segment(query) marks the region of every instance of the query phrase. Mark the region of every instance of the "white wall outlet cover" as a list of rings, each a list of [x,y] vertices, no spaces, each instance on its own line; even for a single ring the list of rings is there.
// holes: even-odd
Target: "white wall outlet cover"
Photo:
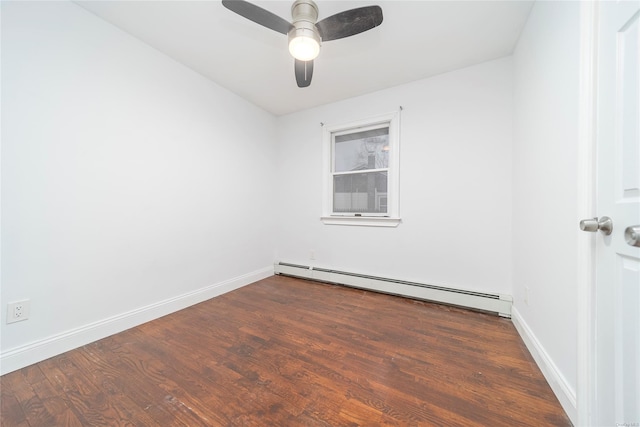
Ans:
[[[29,319],[30,311],[30,300],[23,300],[14,302],[8,304],[7,309],[7,323],[13,323]]]

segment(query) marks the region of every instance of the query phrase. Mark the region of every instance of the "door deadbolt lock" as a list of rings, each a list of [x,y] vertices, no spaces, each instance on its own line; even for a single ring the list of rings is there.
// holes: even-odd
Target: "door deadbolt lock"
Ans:
[[[586,219],[580,221],[580,228],[582,231],[591,232],[601,231],[605,235],[610,235],[613,230],[613,223],[610,217],[604,216],[600,218]]]

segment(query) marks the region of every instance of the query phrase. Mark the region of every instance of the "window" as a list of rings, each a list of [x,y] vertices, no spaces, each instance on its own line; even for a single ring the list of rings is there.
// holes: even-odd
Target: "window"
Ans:
[[[397,226],[400,221],[398,214],[399,140],[398,112],[339,126],[325,126],[323,136],[324,168],[325,172],[324,183],[324,210],[322,219],[325,224],[383,226]]]

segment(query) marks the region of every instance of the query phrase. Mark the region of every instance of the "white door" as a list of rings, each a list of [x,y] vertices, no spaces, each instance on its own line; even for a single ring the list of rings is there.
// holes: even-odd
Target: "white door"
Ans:
[[[597,58],[597,210],[601,224],[604,217],[610,217],[612,226],[611,234],[599,233],[596,238],[595,341],[595,387],[596,407],[593,416],[594,424],[605,426],[628,425],[640,426],[640,247],[632,246],[634,233],[640,234],[640,1],[600,1]]]

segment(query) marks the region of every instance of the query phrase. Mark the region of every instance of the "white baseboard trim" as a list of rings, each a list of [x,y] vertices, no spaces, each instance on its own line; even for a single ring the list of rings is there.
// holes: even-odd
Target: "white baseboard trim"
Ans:
[[[98,340],[188,307],[242,287],[259,280],[272,276],[274,272],[273,265],[224,281],[184,294],[158,302],[123,313],[21,346],[0,353],[0,376],[54,356]]]
[[[512,317],[512,321],[515,327],[525,344],[563,408],[574,425],[577,425],[578,418],[576,392],[569,384],[546,351],[515,306],[511,310]]]

